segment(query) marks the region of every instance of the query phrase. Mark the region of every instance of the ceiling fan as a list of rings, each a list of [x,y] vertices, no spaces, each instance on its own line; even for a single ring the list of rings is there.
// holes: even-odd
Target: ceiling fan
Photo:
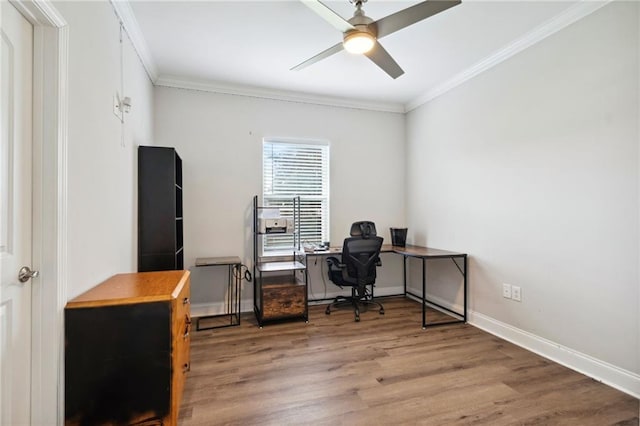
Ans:
[[[461,0],[427,0],[375,21],[367,16],[361,6],[368,0],[349,0],[356,8],[353,18],[346,20],[318,0],[300,0],[307,6],[334,27],[343,33],[343,42],[329,48],[290,69],[299,70],[339,52],[344,49],[352,53],[363,54],[394,79],[405,73],[402,69],[382,46],[377,39],[379,39],[450,8],[461,3]]]

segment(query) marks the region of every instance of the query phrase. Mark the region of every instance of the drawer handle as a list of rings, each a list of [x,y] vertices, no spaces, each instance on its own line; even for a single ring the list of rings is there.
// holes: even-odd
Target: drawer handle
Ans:
[[[185,297],[183,300],[183,305],[191,304],[190,303],[190,301],[188,297]]]
[[[182,338],[186,340],[189,336],[191,326],[192,322],[189,316],[185,316],[185,330]]]
[[[183,373],[189,372],[187,371],[190,371],[190,365],[189,363],[185,363],[184,365],[183,363],[183,369],[182,367]]]

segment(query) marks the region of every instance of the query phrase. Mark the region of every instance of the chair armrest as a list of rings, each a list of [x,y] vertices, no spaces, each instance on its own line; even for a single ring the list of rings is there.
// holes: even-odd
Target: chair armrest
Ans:
[[[338,269],[342,269],[346,267],[346,265],[341,263],[340,262],[336,257],[331,256],[326,258],[326,261],[329,267],[334,267]]]

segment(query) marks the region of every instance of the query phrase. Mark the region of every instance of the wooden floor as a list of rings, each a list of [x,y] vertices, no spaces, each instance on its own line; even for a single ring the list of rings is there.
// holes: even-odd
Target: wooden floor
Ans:
[[[359,323],[353,322],[353,311],[345,310],[325,315],[323,306],[311,306],[309,324],[300,321],[269,325],[259,330],[252,314],[243,316],[241,326],[194,332],[192,336],[191,369],[186,384],[179,420],[181,426],[204,425],[446,425],[454,424],[519,425],[638,425],[638,400],[482,331],[469,325],[451,325],[421,330],[420,305],[405,298],[384,299],[386,314],[381,316],[374,310],[363,312]]]

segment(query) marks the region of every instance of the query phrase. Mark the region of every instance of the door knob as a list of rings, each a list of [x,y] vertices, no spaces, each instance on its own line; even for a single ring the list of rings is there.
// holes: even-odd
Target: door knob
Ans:
[[[19,270],[19,274],[18,277],[20,282],[23,283],[27,282],[29,279],[34,278],[39,276],[39,271],[33,270],[31,270],[28,266],[24,266]]]

